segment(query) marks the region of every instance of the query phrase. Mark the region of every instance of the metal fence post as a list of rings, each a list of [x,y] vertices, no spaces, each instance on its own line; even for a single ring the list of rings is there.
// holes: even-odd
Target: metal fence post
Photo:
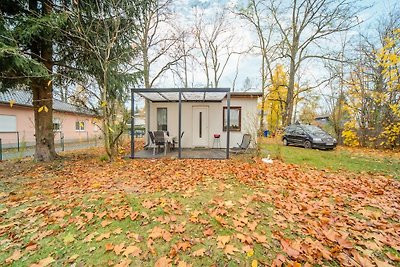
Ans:
[[[0,162],[2,159],[2,140],[0,137]]]
[[[19,132],[18,131],[16,132],[17,136],[17,149],[19,153],[20,150],[20,143],[19,136]]]
[[[62,135],[62,137],[60,132],[60,137],[61,135],[60,139],[61,143],[61,148],[63,152],[64,150],[64,135]]]

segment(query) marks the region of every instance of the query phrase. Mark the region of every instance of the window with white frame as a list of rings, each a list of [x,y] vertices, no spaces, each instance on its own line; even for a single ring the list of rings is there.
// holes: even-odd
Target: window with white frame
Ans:
[[[53,121],[53,131],[61,131],[61,123],[60,119],[56,118],[54,118]]]
[[[75,126],[75,130],[78,131],[85,131],[85,122],[83,121],[76,121]]]
[[[12,115],[0,115],[0,132],[16,132],[17,130],[17,121],[16,116]]]

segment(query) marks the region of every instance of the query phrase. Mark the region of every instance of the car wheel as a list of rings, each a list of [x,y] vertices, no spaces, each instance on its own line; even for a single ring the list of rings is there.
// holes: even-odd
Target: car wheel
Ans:
[[[288,143],[287,139],[283,139],[283,144],[284,146],[288,146],[289,143]]]
[[[304,143],[304,148],[309,149],[313,146],[312,145],[310,141],[306,140]]]

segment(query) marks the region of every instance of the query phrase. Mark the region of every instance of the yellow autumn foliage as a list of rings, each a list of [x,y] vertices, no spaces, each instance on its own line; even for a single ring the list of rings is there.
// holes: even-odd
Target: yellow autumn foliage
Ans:
[[[286,107],[286,103],[288,78],[283,66],[278,64],[273,73],[272,78],[271,84],[268,89],[268,96],[264,108],[267,114],[267,120],[268,129],[272,132],[274,132],[282,126],[282,116],[284,111]]]
[[[349,121],[344,124],[344,129],[342,133],[343,141],[345,145],[352,147],[356,147],[360,145],[356,129],[356,125],[355,121]]]

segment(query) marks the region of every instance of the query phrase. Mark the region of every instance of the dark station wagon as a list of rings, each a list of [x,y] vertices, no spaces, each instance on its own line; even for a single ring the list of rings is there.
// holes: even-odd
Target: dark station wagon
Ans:
[[[336,148],[337,140],[319,127],[311,125],[299,124],[294,124],[287,127],[284,132],[282,139],[284,145],[293,145],[302,146],[305,148],[332,149]]]

